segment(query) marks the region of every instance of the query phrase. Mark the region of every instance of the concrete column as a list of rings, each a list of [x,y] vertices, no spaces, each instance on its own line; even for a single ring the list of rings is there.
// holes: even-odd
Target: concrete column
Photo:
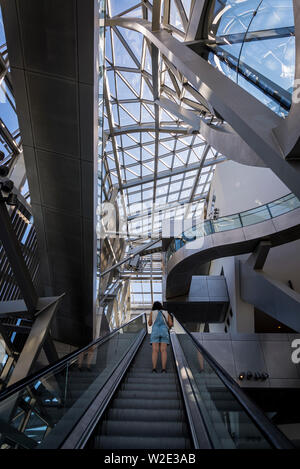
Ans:
[[[235,333],[254,333],[254,306],[241,300],[240,290],[239,267],[239,259],[246,256],[233,256],[235,257],[222,258],[212,262],[210,273],[210,275],[220,275],[223,267],[223,272],[226,280],[231,309],[233,314],[230,318],[230,326],[227,326],[229,331]],[[225,324],[210,324],[210,332],[224,332]]]

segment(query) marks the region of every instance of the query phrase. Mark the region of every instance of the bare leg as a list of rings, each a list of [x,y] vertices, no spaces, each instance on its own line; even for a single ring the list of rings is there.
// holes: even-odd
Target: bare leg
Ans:
[[[160,346],[161,355],[162,369],[166,369],[167,359],[167,344],[165,343],[161,343]]]
[[[153,369],[156,369],[158,357],[159,347],[159,343],[152,343],[152,365]]]

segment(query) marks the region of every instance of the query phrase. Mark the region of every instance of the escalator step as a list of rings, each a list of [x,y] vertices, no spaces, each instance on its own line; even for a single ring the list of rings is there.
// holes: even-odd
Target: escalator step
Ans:
[[[147,378],[167,379],[176,379],[176,375],[175,371],[171,370],[167,370],[167,373],[163,373],[158,369],[157,373],[152,373],[152,369],[147,371],[141,371],[137,369],[132,369],[132,370],[128,372],[128,377],[136,377],[140,379]]]
[[[124,382],[123,388],[128,387],[128,389],[143,389],[147,386],[148,389],[150,390],[158,388],[162,390],[169,391],[176,389],[176,383],[168,382],[162,383],[161,381],[157,380],[148,381],[143,382],[138,380],[132,379],[132,380]]]
[[[125,399],[153,399],[159,398],[160,400],[177,399],[179,400],[179,395],[176,391],[172,390],[173,391],[163,391],[159,389],[155,390],[148,390],[147,386],[146,385],[142,391],[142,389],[136,390],[127,390],[119,391],[118,396],[118,398]]]
[[[111,408],[126,409],[163,409],[161,410],[168,409],[182,409],[182,403],[177,399],[160,400],[160,399],[151,400],[147,399],[124,399],[116,398],[112,403]]]
[[[132,366],[128,372],[129,376],[132,373],[138,373],[145,374],[149,376],[152,376],[152,364],[151,364],[147,367],[143,366],[139,366],[133,365]],[[159,366],[157,366],[157,375],[162,376],[166,376],[172,375],[172,376],[176,375],[176,371],[173,367],[167,366],[167,373],[165,374],[163,373],[162,375],[161,371],[161,367]]]
[[[183,437],[179,438],[161,437],[155,438],[157,437],[137,437],[115,436],[96,436],[94,442],[94,448],[97,449],[190,449],[190,443],[189,439]]]
[[[184,419],[184,415],[181,410],[171,409],[158,410],[154,409],[120,409],[111,409],[108,411],[107,418],[109,420],[121,420],[129,422],[134,420],[137,421],[148,421],[152,422],[161,421],[170,421],[168,422],[180,421]]]
[[[181,422],[176,422],[172,421],[168,422],[158,422],[130,421],[130,424],[126,421],[111,421],[107,420],[102,422],[101,429],[101,435],[122,436],[149,437],[164,437],[166,434],[169,437],[181,437],[187,433],[187,427],[185,423]]]
[[[159,373],[161,372],[155,373],[141,374],[134,372],[136,373],[129,373],[126,377],[125,381],[129,380],[129,382],[133,380],[137,382],[160,382],[173,383],[177,382],[177,376],[173,373]]]

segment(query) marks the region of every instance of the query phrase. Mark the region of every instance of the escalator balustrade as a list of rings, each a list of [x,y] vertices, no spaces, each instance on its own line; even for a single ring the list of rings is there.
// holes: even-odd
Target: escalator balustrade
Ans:
[[[140,316],[87,346],[63,358],[56,363],[10,387],[0,394],[0,448],[36,448],[45,449],[68,448],[118,449],[188,449],[208,447],[212,449],[248,449],[293,448],[292,444],[249,398],[245,396],[239,386],[213,359],[195,338],[176,321],[168,350],[167,373],[152,373],[151,350],[145,314]]]

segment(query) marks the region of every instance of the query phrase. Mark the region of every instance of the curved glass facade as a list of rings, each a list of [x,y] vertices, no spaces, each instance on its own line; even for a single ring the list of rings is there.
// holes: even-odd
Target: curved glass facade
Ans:
[[[282,117],[287,116],[291,106],[295,72],[295,34],[293,4],[293,0],[214,0],[208,27],[208,61],[273,111]]]

